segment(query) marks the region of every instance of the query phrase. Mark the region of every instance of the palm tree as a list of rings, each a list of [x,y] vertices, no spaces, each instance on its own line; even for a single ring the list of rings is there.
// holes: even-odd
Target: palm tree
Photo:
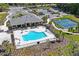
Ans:
[[[59,37],[59,41],[62,41],[64,38],[64,32],[60,31],[59,32],[60,36]]]
[[[74,32],[74,31],[73,27],[71,27],[67,30],[70,32]]]
[[[62,32],[62,41],[65,37],[64,36],[66,35],[64,34],[66,33]]]
[[[60,29],[59,34],[60,32],[60,39],[62,35],[62,31]]]
[[[79,22],[76,29],[77,31],[78,33],[79,31]]]

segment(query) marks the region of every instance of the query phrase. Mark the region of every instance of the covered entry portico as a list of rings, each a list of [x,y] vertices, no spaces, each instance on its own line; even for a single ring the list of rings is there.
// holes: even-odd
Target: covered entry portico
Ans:
[[[44,24],[42,23],[44,22],[38,22],[34,23],[28,23],[17,25],[10,26],[13,28],[11,29],[23,28],[32,27],[36,27]]]

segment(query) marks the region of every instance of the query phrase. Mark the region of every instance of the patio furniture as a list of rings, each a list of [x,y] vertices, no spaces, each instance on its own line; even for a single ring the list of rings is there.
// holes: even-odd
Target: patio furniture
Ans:
[[[37,44],[40,44],[40,42],[37,42]]]

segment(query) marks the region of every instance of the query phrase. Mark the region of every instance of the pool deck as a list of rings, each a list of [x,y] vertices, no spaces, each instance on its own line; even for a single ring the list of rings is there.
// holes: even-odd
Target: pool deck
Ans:
[[[30,46],[38,44],[36,43],[38,42],[42,43],[48,41],[46,40],[55,41],[56,39],[56,38],[54,34],[53,34],[47,29],[43,26],[38,26],[37,28],[31,29],[22,30],[18,30],[13,32],[14,34],[15,41],[16,49],[17,49]],[[48,36],[46,37],[41,39],[30,41],[24,41],[22,37],[22,35],[27,34],[29,34],[27,33],[31,31],[42,32],[43,32]]]

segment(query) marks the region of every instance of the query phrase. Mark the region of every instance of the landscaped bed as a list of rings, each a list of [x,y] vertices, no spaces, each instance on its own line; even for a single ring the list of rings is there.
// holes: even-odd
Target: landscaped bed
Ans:
[[[4,22],[7,15],[7,12],[0,12],[0,24],[1,26]]]

